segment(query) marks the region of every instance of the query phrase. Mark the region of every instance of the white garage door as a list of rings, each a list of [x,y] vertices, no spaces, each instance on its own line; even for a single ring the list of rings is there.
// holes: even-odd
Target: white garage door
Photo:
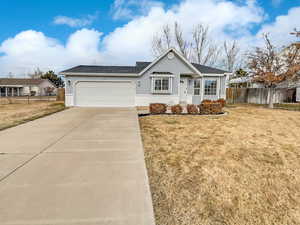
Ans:
[[[131,107],[135,105],[135,89],[134,82],[112,81],[83,81],[76,84],[75,96],[75,100],[76,106],[99,107]]]

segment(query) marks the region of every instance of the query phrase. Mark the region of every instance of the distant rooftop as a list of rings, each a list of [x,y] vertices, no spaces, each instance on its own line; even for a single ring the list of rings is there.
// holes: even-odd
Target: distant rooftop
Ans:
[[[3,85],[38,85],[44,81],[46,80],[44,79],[39,79],[23,78],[0,78],[0,86]]]

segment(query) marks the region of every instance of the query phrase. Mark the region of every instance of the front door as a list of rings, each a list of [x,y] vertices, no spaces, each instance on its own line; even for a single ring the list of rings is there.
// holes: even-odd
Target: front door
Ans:
[[[185,78],[181,78],[180,81],[180,102],[182,102],[186,103],[187,102],[187,98],[188,80]]]

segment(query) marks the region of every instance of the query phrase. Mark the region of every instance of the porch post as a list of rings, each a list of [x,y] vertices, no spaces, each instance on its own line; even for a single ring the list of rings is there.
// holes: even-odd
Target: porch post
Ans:
[[[11,90],[12,96],[14,96],[14,87],[11,88],[12,92]]]
[[[5,87],[5,95],[7,98],[8,94],[8,89],[9,88]]]
[[[17,91],[17,96],[20,96],[20,88],[18,86]]]

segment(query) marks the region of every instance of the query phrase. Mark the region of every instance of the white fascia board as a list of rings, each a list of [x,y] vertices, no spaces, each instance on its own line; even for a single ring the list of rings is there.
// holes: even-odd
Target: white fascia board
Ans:
[[[4,85],[0,84],[0,87],[19,87],[20,88],[26,86],[30,86],[28,85],[8,85],[2,84]]]
[[[161,75],[157,74],[155,75],[150,75],[150,77],[168,77],[166,78],[171,77],[176,77],[174,75],[170,75],[162,74]]]
[[[189,61],[188,61],[175,49],[173,48],[168,49],[165,53],[164,53],[156,59],[149,65],[143,70],[139,73],[139,77],[140,76],[142,75],[152,67],[163,58],[170,52],[172,51],[184,62],[195,72],[200,76],[201,76],[200,70],[199,72]]]
[[[126,73],[75,73],[63,72],[61,73],[60,74],[60,75],[69,76],[85,76],[87,77],[92,76],[96,76],[113,77],[138,77],[138,74]]]

